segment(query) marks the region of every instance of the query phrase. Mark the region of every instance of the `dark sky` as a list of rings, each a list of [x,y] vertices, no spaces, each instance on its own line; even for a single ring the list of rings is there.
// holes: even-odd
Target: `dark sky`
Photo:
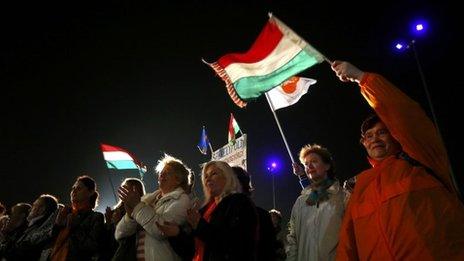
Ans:
[[[272,184],[264,163],[270,155],[281,158],[281,169],[275,178],[277,206],[287,217],[300,190],[296,177],[291,174],[290,160],[264,96],[250,103],[246,109],[236,108],[226,92],[224,83],[200,60],[214,61],[227,52],[246,52],[267,21],[267,12],[272,12],[317,49],[330,58],[348,60],[362,69],[382,73],[420,103],[430,113],[429,107],[412,50],[399,54],[392,49],[393,42],[398,38],[413,39],[409,34],[410,23],[416,18],[427,18],[429,25],[427,35],[417,39],[417,49],[437,118],[456,172],[461,174],[462,164],[458,156],[458,133],[453,112],[458,110],[458,89],[463,89],[462,80],[453,73],[452,63],[458,62],[462,54],[455,51],[462,33],[453,22],[458,20],[445,2],[431,4],[420,1],[389,1],[376,8],[351,2],[342,5],[334,3],[319,4],[312,1],[264,1],[249,3],[209,1],[195,1],[183,4],[118,5],[97,1],[91,4],[28,5],[4,6],[1,10],[0,78],[2,119],[1,136],[2,166],[0,184],[0,200],[8,205],[21,201],[31,202],[42,193],[56,194],[65,204],[69,201],[69,190],[77,175],[88,174],[97,180],[102,196],[99,210],[114,204],[108,174],[116,185],[126,176],[134,176],[133,172],[108,172],[99,147],[100,142],[123,147],[138,156],[150,169],[145,181],[149,191],[154,191],[156,182],[152,171],[156,161],[166,152],[182,159],[199,174],[198,165],[208,159],[196,150],[203,124],[215,149],[226,143],[229,114],[233,112],[242,130],[248,134],[248,156],[249,170],[256,188],[255,197],[257,204],[268,209],[272,208]],[[359,143],[359,124],[370,111],[355,85],[339,82],[326,62],[305,71],[299,75],[317,79],[318,83],[295,105],[277,112],[295,157],[303,144],[318,143],[329,148],[335,159],[339,178],[345,179],[368,167],[364,152]]]

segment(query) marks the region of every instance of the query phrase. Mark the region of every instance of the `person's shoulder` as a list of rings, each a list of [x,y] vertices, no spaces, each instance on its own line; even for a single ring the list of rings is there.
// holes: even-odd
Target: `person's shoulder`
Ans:
[[[166,196],[177,200],[189,200],[190,198],[186,192],[181,188],[178,188],[173,191],[167,194]]]
[[[378,173],[378,171],[374,168],[370,168],[365,170],[364,170],[361,172],[356,176],[356,180],[355,187],[358,186],[363,186],[367,183],[370,183],[371,179],[372,181]]]
[[[300,204],[305,203],[307,198],[308,198],[309,194],[308,192],[307,194],[303,194],[299,195],[294,204],[295,205],[302,205]]]
[[[104,214],[100,212],[96,211],[92,211],[92,215],[96,217],[103,217],[104,219]]]
[[[270,213],[268,211],[261,207],[257,206],[256,207],[258,214],[265,216],[270,216]]]
[[[104,214],[100,212],[92,210],[89,214],[90,215],[92,220],[94,220],[98,222],[104,222]]]
[[[158,193],[157,192],[156,190],[155,192],[149,193],[147,193],[141,197],[141,201],[142,201],[148,204],[149,202],[154,200],[155,199],[156,199]]]
[[[271,220],[271,215],[268,211],[261,207],[255,206],[257,214],[260,219],[267,219]]]
[[[272,220],[271,215],[268,211],[260,207],[256,207],[256,211],[260,222],[265,223],[269,223],[269,221],[272,225]]]
[[[239,201],[239,200],[242,201],[251,201],[249,197],[246,195],[242,193],[231,193],[233,194],[229,194],[226,198],[228,198],[232,200]]]
[[[223,201],[229,202],[233,204],[243,205],[244,206],[249,205],[253,205],[254,207],[254,204],[250,198],[250,197],[242,193],[233,193],[231,194],[230,194],[223,199]]]
[[[192,199],[188,194],[185,193],[182,193],[176,200],[182,203],[183,204],[189,204],[194,201]]]

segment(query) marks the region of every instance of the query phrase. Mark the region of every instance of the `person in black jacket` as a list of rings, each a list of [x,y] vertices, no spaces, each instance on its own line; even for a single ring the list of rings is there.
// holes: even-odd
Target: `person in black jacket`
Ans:
[[[27,203],[18,203],[11,208],[11,214],[6,225],[0,232],[1,236],[0,247],[0,260],[3,260],[4,257],[7,260],[12,259],[14,255],[15,244],[17,241],[23,234],[28,224],[27,217],[31,209],[31,205]]]
[[[226,162],[218,161],[211,161],[204,166],[203,170],[202,181],[203,189],[205,196],[205,204],[199,211],[192,209],[188,210],[188,221],[193,229],[193,233],[196,238],[196,244],[194,260],[256,260],[257,256],[257,239],[258,219],[255,206],[248,196],[241,193],[241,188],[232,168]]]
[[[27,218],[28,225],[23,234],[14,244],[14,253],[11,260],[38,260],[42,252],[50,242],[51,238],[51,233],[56,216],[58,201],[53,195],[43,194],[34,201],[32,208]]]
[[[268,211],[260,207],[256,206],[256,209],[258,217],[258,231],[257,254],[257,260],[267,260],[272,261],[276,259],[275,245],[276,243],[276,234],[273,225],[272,221],[271,216]],[[233,166],[232,168],[239,181],[242,191],[242,193],[246,195],[251,198],[253,189],[250,176],[246,170],[241,167],[237,166]]]
[[[271,209],[269,212],[273,225],[276,237],[276,240],[274,245],[273,248],[276,254],[276,261],[281,261],[286,260],[286,254],[285,250],[287,231],[282,229],[282,216],[281,212],[275,209]]]

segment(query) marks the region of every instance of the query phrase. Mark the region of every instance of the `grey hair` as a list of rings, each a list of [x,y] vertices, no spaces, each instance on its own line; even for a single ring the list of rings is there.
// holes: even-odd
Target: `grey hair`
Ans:
[[[167,165],[171,166],[173,169],[173,173],[177,178],[180,182],[180,187],[184,189],[184,191],[187,191],[189,186],[189,178],[191,174],[192,176],[192,172],[181,160],[174,157],[165,153],[163,157],[159,160],[157,166],[156,165],[155,170],[159,175],[165,167]]]

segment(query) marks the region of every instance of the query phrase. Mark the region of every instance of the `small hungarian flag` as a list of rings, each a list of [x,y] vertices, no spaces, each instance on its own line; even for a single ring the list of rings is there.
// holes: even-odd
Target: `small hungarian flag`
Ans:
[[[231,143],[235,143],[235,134],[241,132],[240,128],[234,117],[232,113],[230,115],[229,125],[228,136],[228,142]]]
[[[270,18],[251,48],[245,53],[231,53],[224,55],[217,61],[213,63],[207,63],[225,83],[228,93],[236,105],[240,107],[246,106],[247,102],[257,98],[264,93],[277,86],[289,78],[314,65],[320,63],[326,59],[323,55],[278,19],[270,14]]]
[[[101,148],[106,164],[109,169],[115,169],[119,170],[134,169],[138,170],[141,176],[147,171],[146,167],[129,152],[119,147],[114,146],[105,144],[101,144]]]

